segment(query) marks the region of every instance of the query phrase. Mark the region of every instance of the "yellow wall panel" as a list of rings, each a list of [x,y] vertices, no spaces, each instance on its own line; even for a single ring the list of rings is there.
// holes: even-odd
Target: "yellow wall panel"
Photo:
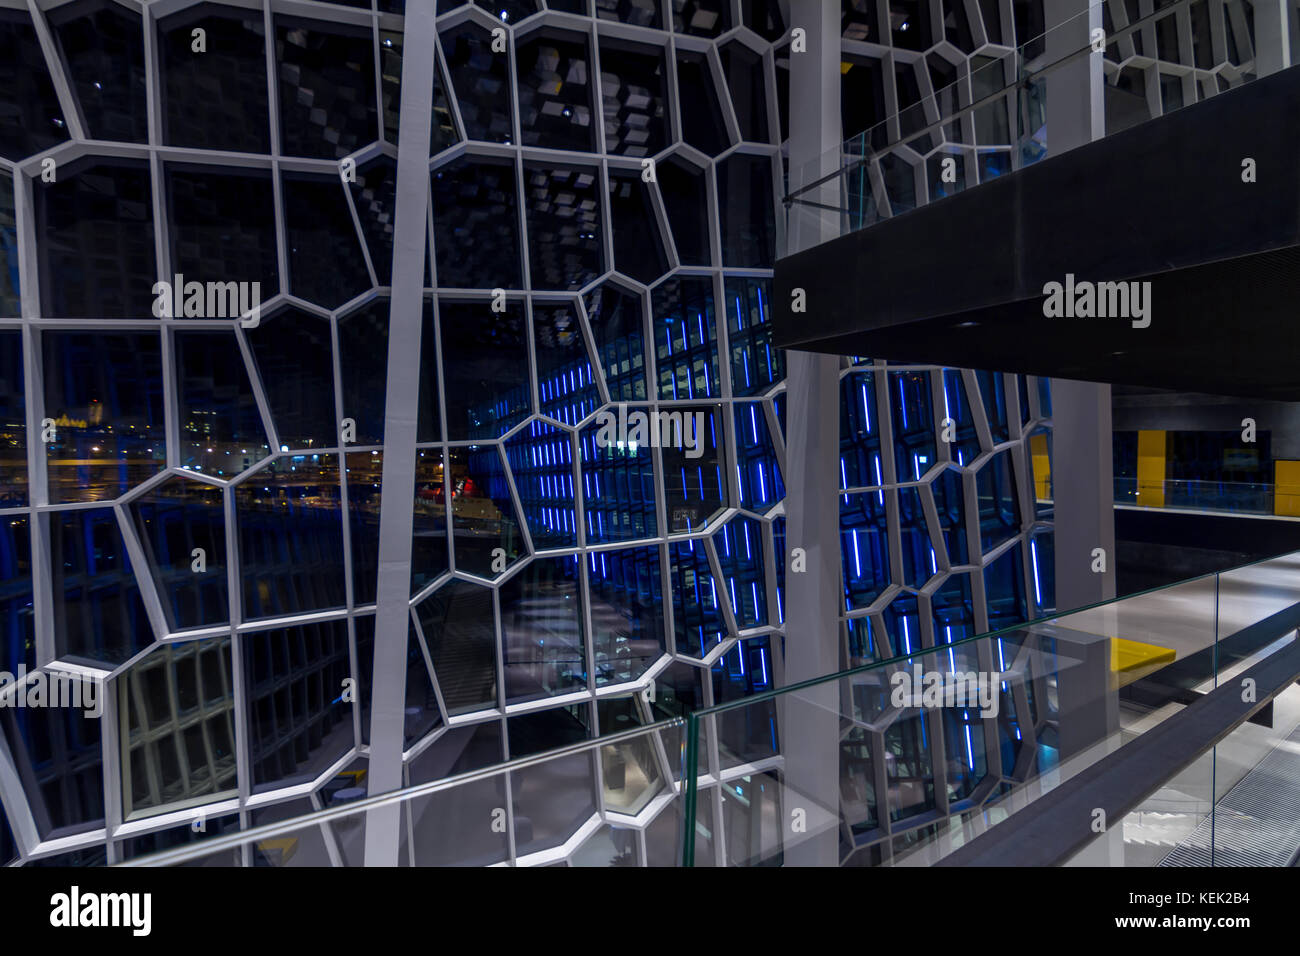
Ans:
[[[1137,462],[1137,505],[1144,507],[1164,507],[1165,503],[1164,483],[1166,475],[1166,432],[1162,430],[1139,430],[1138,435]]]

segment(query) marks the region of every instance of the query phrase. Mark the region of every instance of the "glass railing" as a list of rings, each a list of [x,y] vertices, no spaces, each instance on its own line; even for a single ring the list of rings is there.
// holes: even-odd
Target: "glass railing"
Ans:
[[[355,785],[331,796],[322,810],[296,816],[292,804],[250,806],[252,828],[220,832],[221,817],[193,811],[170,830],[153,830],[145,840],[139,822],[128,822],[118,834],[122,866],[364,866],[366,829],[377,817],[397,815],[400,866],[568,865],[572,866],[921,865],[935,863],[1091,766],[1164,723],[1206,691],[1292,641],[1296,622],[1284,630],[1278,616],[1300,617],[1300,551],[983,635],[917,648],[938,628],[855,616],[843,623],[852,669],[652,724],[369,797]],[[1241,726],[1216,750],[1167,785],[1164,780],[1122,830],[1137,842],[1158,813],[1179,813],[1179,832],[1194,840],[1220,797],[1246,777],[1265,752],[1300,753],[1300,688],[1292,688],[1274,702],[1274,729]],[[1119,849],[1135,862],[1163,861],[1126,845]],[[1215,786],[1193,787],[1208,771]],[[798,642],[787,638],[786,653],[798,653]],[[1275,775],[1286,771],[1284,763],[1264,768]]]
[[[693,713],[687,730],[685,814],[698,824],[684,835],[684,865],[925,865],[935,863],[1121,747],[1129,746],[1219,682],[1292,639],[1295,624],[1280,620],[1300,607],[1300,555],[1295,553],[986,635],[900,652],[908,624],[859,646],[881,658],[845,672]],[[797,642],[787,640],[786,653],[798,653]],[[1300,722],[1300,707],[1289,722]]]
[[[1159,481],[1142,481],[1129,477],[1115,477],[1115,503],[1139,507],[1205,510],[1253,514],[1275,514],[1275,487],[1273,483],[1206,480],[1166,479]]]
[[[253,813],[260,826],[217,834],[217,819],[203,819],[202,833],[186,820],[172,835],[184,844],[120,862],[124,866],[299,867],[365,865],[366,833],[373,814],[399,817],[398,866],[568,865],[573,866],[673,866],[681,864],[684,719],[676,718],[367,798],[359,787],[324,810],[293,816],[283,807],[263,807]]]
[[[1035,163],[1050,154],[1046,105],[1049,75],[1086,56],[1104,57],[1108,134],[1254,80],[1257,71],[1252,39],[1241,28],[1253,21],[1253,7],[1239,0],[1175,0],[1147,14],[1126,14],[1124,5],[1098,3],[1015,48],[989,46],[951,84],[935,87],[936,70],[928,72],[924,86],[912,91],[914,102],[812,161],[793,165],[787,171],[785,254],[862,229]],[[1177,60],[1178,73],[1159,73],[1158,91],[1152,94],[1142,68],[1133,67],[1134,57]],[[1209,32],[1225,37],[1213,55],[1223,62],[1220,70],[1201,69],[1211,53]],[[1190,17],[1192,38],[1180,45],[1178,17]]]

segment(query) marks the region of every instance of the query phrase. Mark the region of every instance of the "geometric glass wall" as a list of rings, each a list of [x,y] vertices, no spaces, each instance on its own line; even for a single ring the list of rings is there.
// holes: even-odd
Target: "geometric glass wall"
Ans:
[[[439,0],[416,483],[412,502],[383,502],[381,483],[403,29],[401,1],[128,4],[96,0],[1,10],[0,105],[0,530],[0,655],[8,672],[38,668],[104,680],[102,718],[71,707],[0,709],[5,852],[21,860],[101,864],[331,805],[365,793],[380,506],[413,510],[404,748],[406,781],[416,784],[779,686],[784,675],[784,355],[770,344],[771,274],[782,231],[789,30],[779,3],[760,0],[516,0],[460,4]],[[845,359],[841,376],[844,665],[959,638],[1033,616],[1053,601],[1037,562],[1051,541],[1035,510],[1028,435],[1051,425],[1044,383],[1013,376]],[[510,839],[489,832],[447,856],[484,862],[591,859],[607,849],[571,839],[595,814],[611,855],[646,863],[677,831],[651,796],[679,771],[653,747],[613,763],[586,759],[485,785],[482,804],[505,808]],[[598,441],[597,413],[624,409],[699,414],[700,452]],[[159,316],[155,282],[259,283],[260,315],[214,314],[212,295]],[[358,858],[348,833],[327,828],[296,859],[322,864]],[[404,851],[414,860],[422,819],[411,818]],[[455,808],[429,805],[428,820],[454,821]],[[711,765],[733,773],[738,761],[714,752]]]

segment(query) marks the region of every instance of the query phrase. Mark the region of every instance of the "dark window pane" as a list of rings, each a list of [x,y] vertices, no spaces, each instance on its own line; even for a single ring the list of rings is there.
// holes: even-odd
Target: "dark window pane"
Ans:
[[[646,400],[644,343],[644,321],[641,297],[607,281],[589,292],[585,299],[585,307],[611,401]]]
[[[180,477],[172,477],[131,503],[131,512],[146,560],[161,599],[169,630],[175,630],[223,623],[229,620],[225,526],[222,489]]]
[[[286,235],[289,271],[289,289],[295,295],[327,308],[336,308],[370,288],[371,283],[354,223],[338,178],[334,177],[322,178],[285,174],[283,178]]]
[[[35,191],[43,315],[50,317],[148,318],[152,314],[156,273],[149,166],[144,161],[89,158],[60,167],[58,180]]]
[[[495,614],[491,589],[461,581],[451,581],[417,606],[417,612],[449,716],[496,706],[497,699]]]
[[[112,508],[54,512],[50,514],[50,540],[56,655],[111,665],[122,663],[154,640],[129,557]]]
[[[27,432],[25,414],[26,403],[24,385],[22,335],[20,330],[0,330],[0,507],[20,507],[28,502]]]
[[[715,37],[731,28],[731,0],[672,0],[673,26],[675,32],[708,37]]]
[[[504,648],[503,667],[507,705],[585,689],[587,682],[587,665],[581,621],[584,615],[578,579],[579,569],[576,555],[544,560],[535,560],[501,587],[500,601]]]
[[[652,298],[659,398],[665,400],[683,400],[720,394],[716,345],[717,337],[712,281],[704,276],[669,279],[655,289]]]
[[[595,0],[596,15],[600,18],[638,26],[661,29],[663,25],[660,9],[661,0]]]
[[[205,3],[159,21],[159,63],[162,80],[164,140],[167,145],[261,153],[270,153],[264,20],[260,11],[247,11]],[[195,52],[194,29],[205,30],[206,52]]]
[[[692,540],[669,545],[670,577],[673,592],[676,653],[701,658],[728,635],[721,611],[719,586],[712,572],[703,541]]]
[[[527,335],[523,303],[507,302],[505,313],[495,313],[488,302],[444,302],[439,303],[449,440],[497,438],[526,417],[531,409]]]
[[[610,202],[614,244],[615,268],[624,274],[648,284],[668,271],[668,259],[662,240],[650,189],[637,172],[620,173],[610,169]]]
[[[338,608],[345,603],[343,572],[344,563],[338,465],[335,455],[307,454],[281,458],[241,482],[235,490],[245,617],[251,619]]]
[[[723,264],[730,267],[771,268],[775,257],[775,197],[773,189],[771,160],[766,156],[756,156],[736,153],[718,165],[718,186],[721,221]]]
[[[431,179],[436,257],[439,285],[444,288],[521,288],[519,221],[515,167],[512,161],[463,157],[434,171]]]
[[[679,51],[677,55],[679,96],[682,113],[681,121],[684,141],[713,157],[726,149],[730,144],[714,79],[707,57],[702,53]]]
[[[596,441],[601,425],[599,419],[580,432],[581,470],[587,538],[589,542],[612,542],[652,537],[658,535],[652,455],[647,448],[633,451],[628,447]]]
[[[17,160],[46,149],[70,138],[29,13],[25,10],[3,9],[0,13],[0,155],[9,160]]]
[[[771,281],[767,279],[728,277],[725,282],[728,337],[731,354],[732,382],[733,393],[737,395],[752,395],[767,391],[770,387],[785,378],[784,351],[773,346],[769,309],[771,298]]]
[[[103,825],[104,817],[101,721],[79,709],[63,707],[29,708],[0,709],[0,722],[40,838],[47,839],[58,832],[62,835],[84,831]]]
[[[96,0],[91,5],[73,4],[51,11],[48,15],[51,27],[58,40],[89,137],[96,139],[120,140],[143,143],[148,140],[147,103],[142,25],[139,15],[108,0]]]
[[[341,620],[244,635],[241,640],[244,673],[249,704],[248,727],[254,791],[311,781],[355,746],[352,704],[341,699],[345,680],[351,677],[347,623]]]
[[[575,308],[570,304],[547,304],[536,302],[533,311],[534,339],[541,413],[568,425],[574,425],[594,411],[601,402],[586,341]]]
[[[589,55],[584,35],[552,30],[543,30],[529,35],[516,44],[516,73],[518,78],[522,139],[524,145],[580,151],[594,151],[595,144]]]
[[[30,528],[27,517],[11,515],[0,521],[0,669],[15,675],[22,665],[31,670],[36,664]]]
[[[330,328],[328,321],[295,309],[286,309],[269,318],[263,317],[258,326],[246,332],[261,383],[265,392],[276,435],[283,451],[290,448],[333,447],[339,442],[333,394],[334,372]]]
[[[46,444],[50,503],[114,499],[166,467],[161,351],[158,333],[104,333],[50,331],[43,334],[45,413],[55,424],[55,440]]]
[[[356,170],[356,181],[349,184],[353,202],[370,255],[378,285],[391,285],[395,213],[396,162],[389,157],[380,156]]]
[[[720,50],[721,62],[737,118],[742,140],[758,142],[769,142],[766,88],[761,56],[738,42],[732,42]]]
[[[265,301],[279,292],[273,185],[269,171],[241,170],[229,167],[206,167],[170,164],[166,170],[167,202],[174,267],[188,279],[203,282],[260,282],[258,301]]]
[[[175,334],[178,380],[181,445],[179,454],[182,466],[227,479],[247,469],[267,455],[270,448],[238,343],[233,333],[183,330]]]
[[[370,28],[276,16],[275,24],[282,154],[337,159],[350,154],[378,139],[373,38]]]
[[[508,143],[512,141],[511,92],[507,55],[492,53],[490,33],[474,24],[466,22],[449,29],[441,34],[441,42],[468,139]]]
[[[455,559],[457,570],[487,578],[494,578],[509,568],[510,564],[528,552],[519,525],[500,450],[495,445],[449,449]]]
[[[604,114],[606,148],[609,153],[643,157],[657,154],[670,141],[670,134],[665,77],[666,69],[662,49],[614,40],[602,40],[600,45],[602,98]]]
[[[526,163],[524,170],[525,195],[529,241],[529,256],[532,284],[535,289],[575,290],[589,283],[605,270],[601,227],[599,171],[595,168],[571,167]]]
[[[592,608],[593,643],[597,684],[622,683],[636,679],[666,651],[660,554],[658,546],[642,548],[588,553],[586,557]]]
[[[657,175],[670,227],[672,231],[679,260],[682,265],[711,265],[706,173],[680,160],[671,159],[658,165]]]
[[[693,422],[687,433],[692,440],[687,448],[669,446],[662,449],[666,491],[666,502],[670,533],[698,530],[706,526],[713,516],[723,507],[725,492],[723,477],[724,458],[722,453],[724,424],[719,406],[684,406],[679,409],[683,416],[693,415]]]

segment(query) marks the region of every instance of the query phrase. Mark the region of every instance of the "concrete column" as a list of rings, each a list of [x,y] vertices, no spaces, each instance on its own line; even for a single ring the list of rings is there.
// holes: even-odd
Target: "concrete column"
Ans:
[[[1057,379],[1051,382],[1054,433],[1051,469],[1054,503],[1057,608],[1063,610],[1114,598],[1115,594],[1111,398],[1109,385]],[[1058,69],[1046,77],[1048,158],[1102,137],[1105,130],[1102,54],[1093,52]],[[1045,0],[1048,63],[1088,45],[1092,29],[1103,27],[1100,7],[1084,0]],[[1099,547],[1105,551],[1105,573],[1093,572],[1093,551]]]
[[[838,499],[839,415],[838,357],[791,351],[787,354],[786,560],[786,683],[833,673],[839,669],[840,548]],[[834,866],[838,864],[839,750],[838,686],[829,684],[783,698],[780,710],[781,744],[787,766],[782,807],[786,866]],[[843,139],[840,117],[840,6],[817,0],[791,0],[791,27],[805,31],[808,51],[791,55],[789,134],[792,188],[836,171],[839,163],[838,148]],[[789,221],[790,253],[840,235],[840,215],[796,202]],[[835,208],[841,205],[839,179],[835,177],[824,186],[801,197]],[[789,554],[797,548],[805,552],[806,571],[792,572]],[[809,311],[817,309],[817,289],[805,289]]]
[[[1261,78],[1289,67],[1292,63],[1291,55],[1290,28],[1288,21],[1288,0],[1257,0],[1252,4],[1255,32],[1256,75]]]

